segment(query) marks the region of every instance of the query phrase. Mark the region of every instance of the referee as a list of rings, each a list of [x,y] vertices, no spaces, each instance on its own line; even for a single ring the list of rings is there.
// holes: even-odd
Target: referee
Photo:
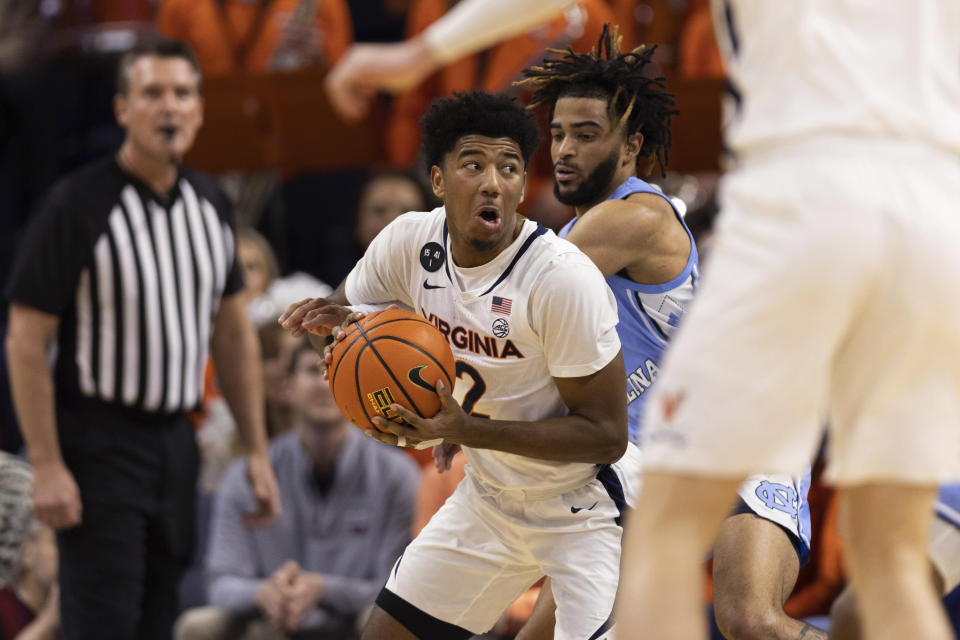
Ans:
[[[192,552],[198,452],[187,412],[201,402],[204,365],[211,350],[224,394],[249,447],[248,475],[258,502],[246,521],[251,526],[268,524],[280,511],[279,495],[267,454],[259,348],[239,292],[243,286],[236,257],[232,215],[227,200],[211,179],[180,166],[179,159],[189,149],[202,122],[199,64],[186,43],[158,38],[134,46],[119,62],[115,114],[127,137],[117,154],[80,169],[57,183],[29,224],[8,287],[10,303],[7,344],[13,398],[34,472],[33,497],[38,518],[58,530],[62,626],[65,639],[169,639],[177,610],[176,589]]]

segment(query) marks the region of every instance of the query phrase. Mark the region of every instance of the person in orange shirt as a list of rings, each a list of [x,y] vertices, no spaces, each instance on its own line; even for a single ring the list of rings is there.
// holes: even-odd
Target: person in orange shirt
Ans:
[[[723,78],[725,74],[723,59],[716,41],[710,4],[708,0],[691,0],[689,12],[680,33],[678,66],[681,75],[690,78]]]
[[[339,59],[352,41],[352,24],[346,0],[257,0],[252,2],[240,0],[163,0],[157,18],[157,29],[165,35],[187,41],[195,50],[205,77],[286,70],[314,64],[331,65]]]

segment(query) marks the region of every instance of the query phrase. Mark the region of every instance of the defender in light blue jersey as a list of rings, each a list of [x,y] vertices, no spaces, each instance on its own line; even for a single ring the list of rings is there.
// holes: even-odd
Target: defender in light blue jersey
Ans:
[[[664,201],[674,213],[677,222],[683,229],[689,241],[689,252],[680,274],[668,281],[657,284],[644,284],[630,279],[626,274],[612,273],[606,279],[616,298],[620,321],[617,328],[622,345],[625,368],[629,434],[631,441],[637,442],[642,423],[642,409],[647,391],[652,385],[658,373],[661,357],[693,298],[699,278],[698,254],[693,237],[672,202],[662,192],[641,179],[631,176],[610,195],[606,200],[626,200],[636,194],[650,194]],[[559,231],[560,237],[567,237],[580,219],[578,215]]]
[[[565,54],[523,72],[537,91],[532,102],[549,108],[552,160],[554,164],[554,193],[560,202],[575,207],[576,217],[559,232],[589,256],[600,269],[617,299],[619,319],[617,330],[622,346],[630,438],[642,444],[642,407],[657,377],[662,356],[692,302],[699,279],[698,254],[692,235],[667,195],[636,176],[640,165],[657,164],[663,171],[667,158],[673,102],[660,80],[642,74],[653,50],[619,54],[616,38],[605,32],[594,54]],[[810,517],[806,500],[810,473],[803,476],[752,476],[740,489],[741,502],[722,527],[714,549],[714,591],[717,621],[729,640],[796,638],[805,625],[787,616],[782,607],[810,550]],[[542,626],[549,606],[541,601],[527,629]],[[812,628],[806,631],[808,639],[824,637]],[[533,637],[527,630],[519,638]]]

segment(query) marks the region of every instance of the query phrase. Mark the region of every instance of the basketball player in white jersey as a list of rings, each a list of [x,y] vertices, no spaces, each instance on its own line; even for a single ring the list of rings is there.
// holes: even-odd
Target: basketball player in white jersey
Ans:
[[[642,408],[654,387],[663,356],[692,302],[700,279],[697,248],[678,210],[662,191],[635,176],[639,170],[665,169],[670,143],[670,124],[675,105],[662,80],[648,75],[654,49],[644,48],[621,54],[619,37],[605,29],[594,50],[587,54],[567,53],[552,56],[524,71],[525,83],[536,89],[531,104],[547,107],[551,136],[551,154],[555,169],[554,193],[561,202],[575,207],[577,215],[558,234],[576,244],[602,271],[618,303],[618,331],[623,352],[630,438],[635,442],[642,436]],[[714,609],[718,627],[728,640],[792,640],[806,629],[807,640],[827,637],[824,633],[786,614],[783,604],[794,588],[800,567],[808,560],[810,547],[810,515],[806,499],[810,481],[809,471],[794,478],[786,474],[752,476],[738,488],[739,498],[713,548]],[[542,601],[517,640],[543,637],[539,630],[550,625]],[[549,597],[549,590],[543,591],[541,601]]]
[[[613,603],[619,579],[621,516],[631,502],[639,472],[637,448],[628,442],[615,302],[598,269],[575,246],[515,212],[523,193],[526,162],[536,145],[537,129],[533,117],[508,97],[472,92],[436,101],[421,120],[432,186],[445,205],[431,212],[404,214],[380,233],[333,298],[293,305],[279,322],[296,332],[340,324],[349,310],[337,305],[400,302],[431,320],[448,338],[458,363],[454,390],[435,384],[443,406],[434,419],[422,419],[396,405],[390,406],[410,427],[374,417],[375,424],[391,433],[376,438],[391,444],[411,444],[439,438],[462,447],[468,461],[466,478],[396,563],[363,634],[367,640],[464,638],[489,630],[511,602],[544,574],[550,576],[557,605],[556,639],[610,638]]]
[[[927,542],[937,484],[957,477],[960,446],[960,188],[960,2],[934,0],[912,3],[859,0],[732,0],[716,7],[732,88],[726,140],[736,163],[721,187],[721,215],[709,271],[681,331],[671,347],[645,415],[643,491],[628,534],[618,621],[623,637],[703,638],[698,556],[710,546],[742,478],[753,471],[798,471],[819,444],[821,412],[830,411],[828,478],[839,487],[840,523],[849,574],[859,602],[866,638],[943,640],[953,637],[929,577]]]

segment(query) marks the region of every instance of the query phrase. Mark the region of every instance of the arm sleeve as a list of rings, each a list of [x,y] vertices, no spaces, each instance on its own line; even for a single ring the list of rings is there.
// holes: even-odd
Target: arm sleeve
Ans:
[[[584,254],[570,252],[559,257],[555,266],[531,294],[529,311],[531,324],[538,333],[551,375],[558,378],[584,377],[602,369],[620,352],[620,343],[616,330],[618,319],[615,300],[601,273]]]
[[[75,296],[81,272],[92,256],[92,248],[79,211],[69,206],[71,190],[64,184],[56,186],[29,222],[19,246],[19,250],[7,288],[8,299],[59,317]]]
[[[575,0],[464,0],[451,10],[440,20],[427,29],[424,35],[428,47],[432,50],[443,64],[482,49],[520,33],[552,18]]]
[[[253,534],[242,525],[242,513],[253,510],[253,500],[243,478],[243,462],[236,462],[229,470],[215,499],[206,562],[208,577],[208,597],[210,604],[235,613],[247,612],[255,608],[255,594],[260,581],[257,570],[257,554],[253,540]]]
[[[395,456],[393,478],[382,486],[392,491],[384,516],[381,538],[376,550],[377,558],[376,562],[377,574],[371,579],[361,579],[327,574],[323,575],[326,586],[321,603],[343,613],[354,614],[370,605],[385,582],[394,563],[410,540],[416,491],[419,483],[419,473],[413,462],[403,454]]]
[[[413,300],[409,293],[404,275],[411,267],[409,263],[415,256],[408,250],[409,240],[408,228],[411,221],[410,216],[425,214],[419,213],[408,213],[397,218],[379,233],[367,249],[364,255],[347,276],[345,284],[345,294],[350,305],[398,302],[410,308],[414,307]]]

